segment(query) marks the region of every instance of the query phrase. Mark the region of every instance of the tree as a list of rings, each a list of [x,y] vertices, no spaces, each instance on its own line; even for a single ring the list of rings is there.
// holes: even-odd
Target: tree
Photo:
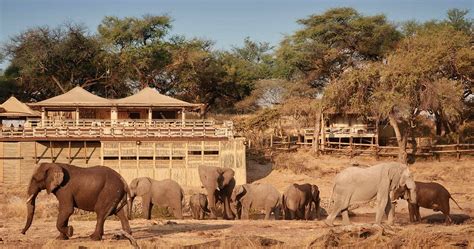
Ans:
[[[55,28],[39,27],[30,29],[11,39],[11,41],[4,46],[4,50],[10,59],[10,64],[7,69],[9,77],[14,79],[27,97],[27,100],[39,100],[57,95],[66,91],[78,85],[89,89],[94,88],[102,92],[106,92],[107,84],[113,84],[113,82],[107,82],[109,69],[104,61],[104,52],[101,47],[101,45],[95,37],[87,35],[85,27],[75,25],[63,25]]]
[[[288,79],[301,79],[311,86],[321,89],[332,79],[336,78],[348,68],[356,67],[366,61],[380,60],[384,55],[394,47],[400,36],[394,25],[388,23],[384,15],[364,16],[351,8],[337,8],[331,9],[320,15],[312,15],[305,19],[297,20],[304,27],[292,35],[285,38],[281,43],[277,51],[277,58],[279,75]]]
[[[101,40],[106,46],[110,52],[118,57],[120,72],[123,78],[126,78],[136,85],[135,87],[143,88],[147,86],[160,88],[160,76],[168,64],[171,63],[171,57],[165,37],[171,28],[171,20],[169,16],[161,16],[145,15],[141,18],[127,17],[121,19],[113,16],[108,16],[104,18],[98,28],[99,35]]]
[[[464,32],[468,34],[472,33],[473,29],[473,21],[472,19],[468,19],[467,16],[469,12],[469,10],[462,10],[454,8],[447,11],[447,17],[445,21],[448,25],[452,26],[456,30]]]

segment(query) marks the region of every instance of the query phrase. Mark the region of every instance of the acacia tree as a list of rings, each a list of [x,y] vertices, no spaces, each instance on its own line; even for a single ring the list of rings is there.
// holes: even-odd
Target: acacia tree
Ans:
[[[171,18],[165,15],[161,16],[145,15],[140,18],[132,17],[119,18],[114,16],[106,16],[98,27],[99,36],[104,45],[111,54],[117,56],[119,64],[117,68],[123,78],[129,80],[129,83],[135,83],[136,87],[143,88],[147,86],[156,87],[160,88],[159,84],[161,75],[164,71],[166,67],[171,61],[170,53],[168,47],[169,43],[164,39],[171,28]]]
[[[63,25],[55,28],[39,27],[30,29],[14,37],[2,47],[10,60],[10,64],[6,71],[9,77],[15,80],[28,100],[38,100],[53,96],[66,91],[77,85],[87,88],[95,87],[98,90],[104,90],[108,83],[113,83],[106,81],[108,74],[108,69],[103,62],[104,54],[100,44],[96,38],[87,34],[87,30],[84,27],[76,25]]]
[[[277,51],[279,76],[289,79],[299,79],[313,87],[321,89],[332,79],[336,78],[348,68],[354,67],[369,61],[379,60],[389,51],[391,50],[399,39],[400,35],[395,26],[389,23],[384,15],[364,16],[351,8],[336,8],[331,9],[320,15],[312,15],[305,19],[298,20],[299,24],[303,25],[302,29],[287,37],[282,41]]]

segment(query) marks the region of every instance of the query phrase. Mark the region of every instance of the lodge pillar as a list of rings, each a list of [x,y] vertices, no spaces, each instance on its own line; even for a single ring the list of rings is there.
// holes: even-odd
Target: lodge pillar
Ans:
[[[112,107],[111,110],[111,122],[112,126],[114,123],[115,125],[118,118],[118,111],[116,107]]]
[[[181,118],[182,124],[184,127],[185,119],[185,108],[182,108],[181,113]]]
[[[44,107],[42,108],[41,109],[41,124],[43,128],[45,126],[46,118],[46,111]]]
[[[79,124],[79,108],[76,108],[75,111],[75,121],[77,127]]]
[[[152,107],[148,108],[148,123],[151,124],[152,120],[152,108],[150,108]]]

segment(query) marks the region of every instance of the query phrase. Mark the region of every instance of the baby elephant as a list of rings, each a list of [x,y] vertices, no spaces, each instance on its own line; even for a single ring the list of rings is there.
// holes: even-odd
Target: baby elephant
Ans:
[[[231,196],[232,205],[231,206],[232,211],[237,214],[237,218],[249,219],[249,215],[250,209],[265,210],[265,220],[268,220],[272,211],[275,215],[275,219],[280,219],[281,203],[281,196],[277,189],[275,189],[272,185],[268,184],[260,183],[254,183],[252,184],[248,184],[240,185],[235,187]]]
[[[210,213],[210,211],[208,208],[208,202],[207,197],[205,194],[199,193],[200,194],[195,194],[191,196],[189,203],[191,210],[192,214],[192,218],[200,220],[204,219],[206,213]]]
[[[151,219],[151,212],[153,205],[157,205],[161,207],[167,207],[171,210],[175,218],[182,219],[182,210],[184,198],[184,192],[180,185],[176,182],[170,179],[157,181],[148,177],[140,177],[132,180],[129,187],[131,196],[130,199],[131,203],[131,207],[133,206],[133,201],[136,196],[142,196],[143,214],[146,219]],[[129,217],[131,218],[132,214],[132,207],[129,211]]]
[[[320,216],[320,193],[318,188],[316,185],[308,184],[293,184],[288,186],[284,193],[282,197],[282,204],[284,211],[285,215],[285,219],[302,219],[309,220],[311,215],[312,208],[312,204],[315,204],[316,213],[319,220]]]
[[[447,189],[438,183],[432,182],[427,183],[421,182],[416,181],[416,204],[409,203],[408,205],[410,221],[412,222],[421,221],[421,219],[419,211],[419,207],[427,208],[436,211],[440,211],[446,216],[445,220],[446,224],[452,223],[450,216],[450,210],[449,199],[452,199],[459,208],[462,209],[458,204],[451,196]],[[406,185],[397,189],[394,194],[394,200],[400,198],[407,199],[408,195]]]

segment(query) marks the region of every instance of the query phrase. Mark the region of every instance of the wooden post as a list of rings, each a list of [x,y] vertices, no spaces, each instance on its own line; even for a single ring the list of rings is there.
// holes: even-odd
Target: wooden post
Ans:
[[[139,162],[140,164],[139,159],[139,142],[136,142],[136,176],[139,177]]]
[[[53,145],[52,141],[50,139],[49,143],[50,141],[50,148],[51,162],[54,163],[55,162],[54,158]]]
[[[173,144],[174,143],[170,142],[169,160],[169,178],[172,179],[172,158],[173,152],[172,154],[173,150]]]
[[[79,126],[79,108],[76,108],[75,110],[76,126]]]
[[[46,120],[47,116],[46,115],[46,111],[44,107],[42,108],[41,109],[41,126],[44,127],[45,125]]]
[[[186,167],[185,174],[185,182],[186,184],[184,185],[191,185],[188,181],[188,172],[189,174],[188,169],[188,141],[186,141],[185,146],[185,169]]]
[[[121,150],[121,144],[122,143],[118,142],[118,159],[119,173],[121,173],[121,153],[122,155]]]
[[[270,146],[272,149],[273,145],[273,133],[271,133],[270,140]]]
[[[231,141],[233,141],[233,158],[234,156],[233,160],[234,158],[233,163],[234,161],[233,165],[234,171],[237,167],[237,160],[236,145],[236,141],[235,139]]]
[[[352,134],[349,139],[350,149],[350,158],[354,157],[353,156],[353,139]]]
[[[37,141],[34,141],[34,153],[35,165],[39,164],[38,163],[37,154]]]
[[[103,142],[99,143],[101,144],[100,150],[101,164],[103,167],[104,165],[104,147]]]
[[[288,145],[288,149],[290,149],[291,143],[291,138],[289,134],[287,137]]]
[[[84,141],[84,152],[85,164],[88,165],[87,152],[87,143],[88,142]]]
[[[457,144],[454,146],[456,147],[457,159],[459,162],[461,155],[460,151],[459,153],[460,141],[460,137],[458,137],[457,140]]]
[[[321,151],[324,153],[326,143],[325,139],[326,141],[325,134],[325,127],[324,116],[322,112],[321,114]]]
[[[375,139],[375,155],[377,161],[379,158],[379,120],[377,117],[376,122]]]
[[[71,152],[71,141],[68,141],[68,160],[70,165],[72,163]]]
[[[148,108],[148,124],[151,125],[152,121],[152,108],[150,108],[152,107]]]
[[[202,141],[201,144],[201,165],[204,165],[204,141]]]
[[[156,142],[153,142],[153,178],[156,179]]]

